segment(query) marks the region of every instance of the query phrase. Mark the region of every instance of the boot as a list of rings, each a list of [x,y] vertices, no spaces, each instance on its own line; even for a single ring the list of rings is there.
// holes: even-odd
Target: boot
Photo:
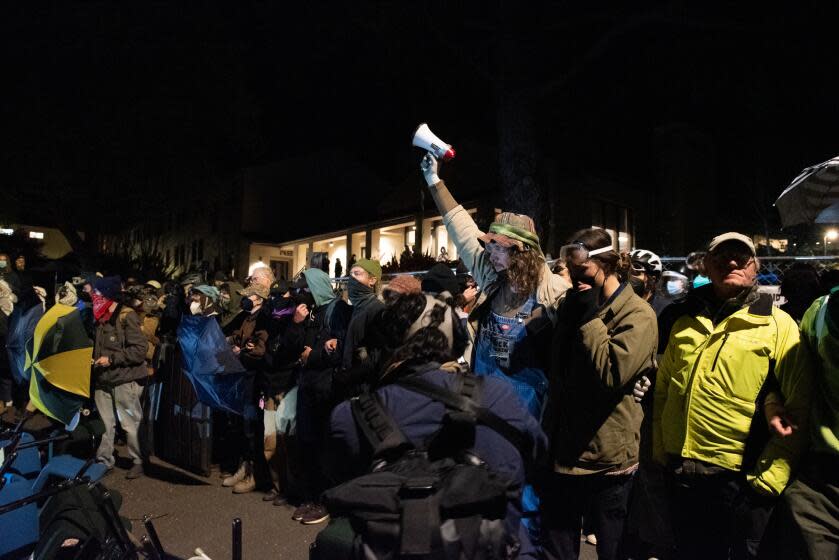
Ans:
[[[240,494],[248,493],[254,491],[256,487],[256,481],[253,472],[252,463],[248,462],[245,462],[246,468],[246,473],[244,477],[233,486],[233,493]]]
[[[240,465],[237,471],[232,475],[225,478],[222,483],[222,487],[233,487],[247,476],[247,462],[243,461]]]

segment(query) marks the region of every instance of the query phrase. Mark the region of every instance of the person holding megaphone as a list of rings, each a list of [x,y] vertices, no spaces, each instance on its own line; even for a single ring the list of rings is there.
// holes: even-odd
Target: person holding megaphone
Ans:
[[[469,330],[476,334],[470,363],[475,374],[502,378],[509,382],[530,413],[541,422],[547,403],[550,347],[559,307],[571,285],[562,277],[551,272],[543,255],[534,222],[529,216],[508,212],[499,213],[486,234],[481,231],[469,213],[455,201],[448,188],[438,175],[439,165],[436,156],[430,151],[422,159],[421,170],[446,227],[449,239],[453,241],[460,257],[482,290],[468,316]],[[522,511],[533,513],[539,509],[539,499],[531,485],[523,488]],[[531,517],[523,522],[536,543],[541,539],[538,518]]]
[[[429,151],[422,159],[421,169],[450,238],[457,248],[458,254],[482,290],[469,316],[470,327],[476,335],[471,363],[476,374],[502,377],[511,382],[533,416],[541,420],[546,404],[548,384],[547,373],[551,335],[560,304],[571,285],[560,276],[552,273],[544,258],[533,219],[528,216],[509,212],[499,213],[486,234],[480,230],[470,214],[456,202],[445,183],[440,179],[438,159]]]

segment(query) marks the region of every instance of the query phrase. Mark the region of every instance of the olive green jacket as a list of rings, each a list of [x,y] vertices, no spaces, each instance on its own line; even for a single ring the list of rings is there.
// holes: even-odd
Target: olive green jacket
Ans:
[[[561,312],[554,338],[553,366],[550,380],[553,408],[552,445],[555,471],[567,474],[588,474],[629,469],[639,462],[640,425],[643,419],[643,407],[633,398],[632,389],[637,379],[654,368],[658,340],[656,315],[651,306],[636,295],[628,284],[624,284],[621,290],[599,310],[595,318],[581,326],[576,325],[576,318],[567,318]]]

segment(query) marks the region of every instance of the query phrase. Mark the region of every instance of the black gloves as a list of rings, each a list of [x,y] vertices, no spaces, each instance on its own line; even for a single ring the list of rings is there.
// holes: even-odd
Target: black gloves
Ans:
[[[589,322],[595,318],[599,309],[598,300],[598,296],[599,290],[593,289],[577,290],[569,292],[563,305],[562,315],[565,322],[569,325],[581,326]]]

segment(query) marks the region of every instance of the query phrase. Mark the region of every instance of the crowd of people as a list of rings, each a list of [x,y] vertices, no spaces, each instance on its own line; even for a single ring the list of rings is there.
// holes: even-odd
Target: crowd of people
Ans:
[[[95,458],[113,469],[117,423],[122,427],[132,464],[125,477],[142,477],[149,452],[140,433],[149,411],[141,402],[145,388],[154,381],[165,340],[173,340],[183,316],[200,316],[217,322],[229,350],[246,370],[242,411],[224,426],[234,464],[220,483],[237,494],[266,489],[264,500],[280,507],[294,502],[293,520],[316,525],[348,512],[347,487],[357,499],[359,478],[401,465],[406,448],[436,459],[458,450],[458,464],[479,465],[507,483],[500,557],[578,558],[583,537],[596,544],[598,558],[838,558],[839,546],[839,292],[803,272],[785,279],[791,313],[773,305],[773,296],[758,290],[759,259],[751,238],[731,231],[717,236],[679,272],[667,271],[653,251],[619,252],[607,231],[593,227],[573,233],[556,260],[546,258],[531,217],[504,212],[483,233],[440,178],[436,159],[428,153],[420,168],[467,274],[454,274],[445,257],[420,277],[401,273],[385,281],[379,261],[352,256],[345,281],[337,282],[316,265],[294,280],[276,279],[269,268],[256,268],[241,285],[221,272],[210,278],[189,274],[177,282],[103,276],[61,285],[55,301],[80,308],[93,341],[94,404],[105,426]],[[47,304],[20,267],[16,272],[7,256],[0,254],[0,334],[18,306]],[[25,408],[26,388],[15,387],[7,363],[0,372],[0,408]],[[403,516],[428,514],[425,501],[402,489]],[[402,522],[402,552],[422,551],[421,539],[404,537],[414,527]],[[372,558],[378,548],[373,530],[361,536]],[[457,524],[463,542],[471,533]]]

